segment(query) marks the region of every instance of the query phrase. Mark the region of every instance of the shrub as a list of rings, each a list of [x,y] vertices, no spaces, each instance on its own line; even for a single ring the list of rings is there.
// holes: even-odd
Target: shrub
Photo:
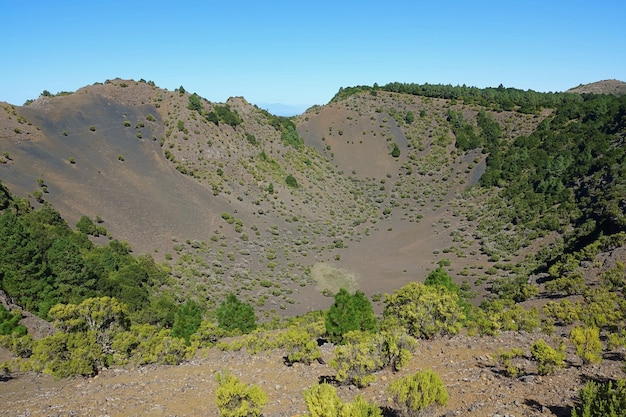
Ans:
[[[616,382],[610,381],[602,383],[588,382],[579,392],[579,402],[572,412],[572,417],[626,417],[626,379],[620,379]]]
[[[401,152],[397,144],[394,144],[391,152],[391,156],[395,158],[398,158],[401,154]]]
[[[410,416],[418,416],[427,409],[439,405],[446,405],[449,397],[446,389],[441,379],[437,374],[430,370],[425,370],[412,375],[407,376],[391,383],[388,389],[388,393],[392,396],[393,400],[401,415]]]
[[[234,376],[228,373],[217,373],[216,378],[218,385],[216,393],[217,397],[216,401],[221,417],[257,417],[261,415],[262,408],[267,404],[268,400],[267,396],[259,386],[250,386],[241,382]]]
[[[383,368],[384,363],[376,345],[370,341],[363,341],[355,343],[348,343],[335,349],[333,358],[329,364],[337,371],[335,378],[339,383],[355,385],[360,388],[365,387],[372,383],[376,378],[373,373]]]
[[[21,313],[17,310],[10,312],[0,303],[0,335],[10,335],[14,334],[17,336],[22,336],[26,334],[27,330],[25,326],[18,324],[22,317]]]
[[[334,356],[330,364],[337,372],[335,379],[341,383],[352,384],[360,388],[368,385],[376,379],[373,373],[390,365],[395,372],[402,369],[410,359],[417,345],[416,340],[399,329],[395,329],[391,331],[384,331],[375,335],[357,331],[346,333],[345,338],[346,344],[335,349]]]
[[[294,188],[298,188],[299,186],[298,182],[297,182],[296,178],[291,175],[288,175],[285,180],[286,184],[291,187]]]
[[[445,288],[440,286],[428,286],[417,282],[413,282],[385,297],[385,307],[383,313],[383,328],[390,329],[396,327],[402,327],[410,335],[417,338],[431,338],[438,334],[456,334],[461,329],[461,324],[465,317],[459,304],[458,294],[449,291]]]
[[[531,345],[531,355],[534,360],[537,361],[537,371],[539,375],[547,375],[553,373],[555,370],[564,366],[565,352],[565,344],[561,343],[558,350],[555,349],[546,343],[543,339],[540,339]]]
[[[600,363],[602,360],[602,345],[599,334],[599,329],[594,327],[581,327],[579,326],[572,329],[570,333],[570,340],[575,347],[578,356],[582,359],[584,364],[595,363]]]
[[[304,391],[304,399],[311,417],[383,417],[380,408],[365,401],[360,395],[355,398],[354,402],[350,403],[343,403],[337,393],[334,386],[327,384],[320,384],[311,387]]]
[[[285,342],[288,352],[286,358],[287,362],[291,364],[298,362],[308,364],[321,358],[321,351],[315,339],[304,329],[294,327],[289,329],[285,335],[286,343]]]
[[[93,222],[89,217],[83,215],[79,220],[76,225],[77,230],[78,230],[82,233],[89,235],[98,236],[98,231],[96,226]]]
[[[497,356],[497,360],[498,364],[504,368],[504,372],[507,376],[515,378],[521,374],[522,370],[512,361],[516,358],[524,356],[524,352],[520,349],[514,348],[509,351],[500,350]]]

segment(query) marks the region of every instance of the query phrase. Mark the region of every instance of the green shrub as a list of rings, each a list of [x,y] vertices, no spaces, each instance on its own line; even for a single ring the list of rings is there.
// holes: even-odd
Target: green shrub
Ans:
[[[89,217],[83,215],[79,220],[76,225],[77,230],[78,230],[82,233],[89,235],[98,236],[98,230],[96,226],[93,222]]]
[[[447,404],[449,396],[441,378],[431,370],[425,370],[412,375],[407,376],[391,383],[388,388],[388,392],[391,396],[395,405],[399,410],[401,415],[408,416],[419,416],[426,410],[438,405],[443,406]]]
[[[367,402],[359,394],[352,403],[343,403],[336,391],[335,387],[326,383],[315,385],[304,391],[304,399],[308,409],[310,417],[382,417],[382,412],[380,408]]]
[[[17,336],[21,336],[26,335],[27,331],[26,327],[18,323],[22,317],[21,313],[17,310],[10,312],[0,303],[0,335],[10,335],[14,334]]]
[[[286,358],[287,362],[292,364],[296,362],[308,364],[321,358],[321,351],[315,339],[304,329],[292,327],[288,330],[284,336],[286,348],[288,352]]]
[[[570,340],[575,347],[578,356],[582,359],[584,364],[599,363],[602,361],[602,344],[600,340],[600,333],[598,328],[592,327],[581,327],[579,326],[572,329],[570,333]]]
[[[383,331],[374,335],[358,331],[349,332],[345,336],[345,345],[336,348],[330,364],[337,372],[335,379],[339,382],[346,384],[352,384],[360,388],[368,385],[375,380],[374,372],[389,366],[395,371],[399,371],[408,363],[417,345],[417,341],[413,338],[399,329],[394,329],[390,331]]]
[[[552,373],[557,369],[564,367],[565,351],[565,344],[561,343],[558,350],[547,344],[543,339],[540,339],[531,345],[531,356],[537,363],[537,371],[539,375],[547,375]]]
[[[620,379],[615,382],[611,381],[600,383],[590,381],[579,392],[579,402],[572,412],[572,417],[626,417],[626,379]]]
[[[294,188],[298,188],[299,186],[298,182],[297,182],[296,178],[291,175],[288,175],[285,180],[286,184],[291,187]]]
[[[221,417],[257,417],[261,415],[262,409],[268,402],[267,396],[259,386],[250,386],[241,382],[234,376],[228,373],[217,373],[216,378],[218,385],[216,393],[217,398],[216,403]]]
[[[445,288],[440,286],[427,286],[418,282],[412,282],[399,290],[397,290],[391,295],[385,295],[385,307],[383,313],[383,328],[390,329],[397,327],[401,327],[410,335],[417,338],[431,338],[438,334],[456,334],[460,329],[465,316],[459,304],[458,294],[449,291]]]
[[[524,357],[524,352],[520,349],[514,348],[509,351],[500,350],[496,358],[498,363],[503,369],[505,374],[510,377],[515,378],[519,376],[522,371],[518,365],[514,363],[514,359],[520,357]]]

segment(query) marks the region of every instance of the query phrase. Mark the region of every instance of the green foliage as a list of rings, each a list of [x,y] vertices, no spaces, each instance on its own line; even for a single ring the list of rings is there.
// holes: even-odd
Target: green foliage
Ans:
[[[70,333],[60,332],[38,340],[34,345],[32,355],[27,363],[31,370],[46,373],[58,377],[66,377],[74,375],[95,375],[102,366],[106,365],[106,356],[102,349],[102,345],[98,343],[96,333],[92,331]]]
[[[581,305],[572,303],[570,300],[562,300],[558,302],[550,301],[543,306],[543,312],[547,317],[552,318],[558,323],[565,325],[571,324],[578,320],[580,315]]]
[[[558,350],[547,344],[543,339],[540,339],[531,345],[531,356],[537,363],[538,374],[543,375],[547,375],[553,373],[555,370],[563,367],[565,358],[565,344],[563,343],[559,346]]]
[[[314,385],[303,392],[304,399],[311,417],[337,417],[341,415],[343,404],[336,391],[335,387],[329,384],[324,383],[322,384]]]
[[[330,364],[337,372],[335,377],[338,382],[346,384],[352,384],[360,388],[367,386],[375,380],[374,372],[389,366],[395,371],[399,371],[408,363],[417,345],[416,340],[399,329],[395,329],[388,331],[382,331],[374,335],[357,331],[350,332],[345,335],[346,344],[335,349],[333,358]]]
[[[471,310],[471,314],[467,321],[467,326],[472,330],[485,335],[495,335],[502,331],[522,331],[531,332],[537,329],[540,325],[539,312],[536,307],[528,310],[510,300],[497,299],[492,301],[486,301],[481,304],[480,308]]]
[[[355,398],[354,402],[350,403],[343,403],[339,397],[334,386],[324,383],[310,387],[304,391],[303,396],[309,412],[309,417],[382,417],[382,412],[380,408],[365,401],[360,395]]]
[[[288,350],[286,358],[287,362],[291,364],[298,362],[308,364],[320,359],[322,356],[321,351],[316,340],[304,329],[297,327],[291,327],[285,335],[286,342],[285,344]]]
[[[21,313],[17,310],[10,312],[0,303],[0,336],[5,335],[10,335],[14,334],[17,336],[24,336],[27,332],[27,328],[19,323],[22,317]]]
[[[29,334],[21,335],[17,333],[12,333],[8,335],[0,335],[0,345],[6,349],[10,350],[15,356],[22,358],[26,358],[31,357],[34,343],[32,338]]]
[[[553,280],[546,283],[545,288],[549,294],[558,295],[556,294],[565,295],[582,295],[587,288],[587,285],[582,275],[577,272],[566,277],[561,277]]]
[[[189,96],[189,100],[188,107],[191,110],[198,111],[196,112],[202,113],[203,109],[203,107],[200,96],[199,96],[195,93],[193,93],[193,94]]]
[[[216,378],[218,385],[216,393],[216,404],[220,413],[220,417],[257,417],[261,415],[263,407],[267,404],[268,400],[267,396],[259,386],[250,386],[241,382],[234,376],[228,373],[217,373]]]
[[[131,257],[129,246],[112,239],[106,246],[94,246],[84,233],[73,231],[55,210],[49,204],[44,204],[37,210],[28,207],[18,210],[5,210],[0,216],[0,287],[24,309],[45,318],[49,309],[57,303],[79,303],[87,298],[105,296],[113,296],[127,304],[130,312],[142,316],[140,312],[148,307],[150,294],[157,292],[165,277],[165,272],[149,257]],[[76,226],[92,233],[95,225],[97,235],[103,231],[86,217]]]
[[[391,156],[395,158],[398,158],[401,154],[401,152],[397,144],[394,143],[393,146],[393,148],[391,152]]]
[[[391,295],[385,294],[385,307],[383,313],[383,328],[390,329],[397,327],[403,328],[412,337],[429,339],[436,335],[457,334],[465,317],[459,302],[458,294],[449,291],[443,286],[429,286],[416,282],[411,282]]]
[[[328,336],[331,341],[335,343],[341,343],[344,334],[350,331],[358,330],[371,332],[376,330],[378,324],[370,302],[362,291],[357,291],[351,295],[346,289],[341,288],[335,296],[335,300],[333,304],[326,313],[325,325]]]
[[[240,116],[236,110],[232,110],[229,105],[215,105],[213,111],[207,115],[207,120],[214,122],[215,118],[217,118],[218,122],[224,123],[229,125],[234,128],[243,122]],[[211,115],[212,112],[215,116]]]
[[[295,177],[294,177],[290,174],[286,177],[285,181],[287,185],[293,188],[298,188],[299,186],[299,185]]]
[[[572,329],[570,333],[570,340],[575,347],[578,356],[582,359],[584,364],[599,363],[602,361],[602,344],[600,340],[600,333],[598,328],[592,327],[583,327],[577,326]]]
[[[626,417],[626,380],[620,379],[616,381],[598,382],[590,381],[579,392],[579,401],[572,413],[572,417]]]
[[[293,147],[297,149],[304,145],[304,142],[297,132],[296,126],[294,122],[289,118],[280,116],[276,116],[264,111],[264,113],[268,119],[269,124],[275,128],[281,135],[281,139],[285,144]]]
[[[82,233],[89,235],[97,236],[99,235],[97,227],[89,217],[83,215],[79,220],[76,225],[77,230],[78,230]]]
[[[72,304],[58,304],[51,308],[48,314],[53,321],[54,326],[62,332],[71,333],[75,333],[79,332],[84,333],[89,332],[105,354],[112,353],[112,346],[113,338],[117,332],[128,329],[130,324],[127,314],[126,307],[113,298],[107,297],[86,299],[78,305]]]
[[[504,373],[508,376],[514,378],[518,377],[522,372],[520,368],[514,361],[516,358],[523,357],[525,353],[520,349],[514,348],[509,351],[500,350],[497,355],[497,361],[500,366],[504,368]]]
[[[129,363],[140,365],[152,363],[172,365],[178,364],[193,354],[195,350],[186,347],[184,339],[172,337],[170,330],[148,324],[133,324],[129,330],[116,333],[112,345],[114,363],[122,365]]]
[[[479,147],[483,144],[479,135],[475,131],[474,127],[468,122],[466,120],[462,113],[452,110],[448,110],[448,121],[450,122],[451,128],[456,138],[456,147],[465,151],[474,149]]]
[[[570,243],[567,251],[575,250],[581,241],[592,242],[602,236],[609,236],[626,230],[626,210],[620,202],[626,185],[626,174],[625,163],[626,149],[617,138],[626,128],[626,121],[623,117],[623,109],[626,104],[626,98],[607,95],[584,95],[574,99],[568,97],[549,118],[543,121],[531,135],[519,137],[501,152],[489,156],[487,160],[487,170],[481,178],[482,185],[497,186],[502,189],[501,196],[512,209],[505,213],[507,220],[528,230],[553,231],[565,231],[572,226],[566,241]]]
[[[216,312],[219,327],[230,332],[238,330],[244,333],[248,333],[252,331],[256,328],[256,316],[253,308],[250,304],[242,302],[232,293],[227,295],[226,300],[221,303]]]
[[[190,337],[199,330],[202,320],[202,316],[201,311],[197,303],[192,300],[188,300],[185,304],[183,304],[175,314],[174,321],[171,331],[172,337],[183,338],[188,347],[191,343]]]
[[[412,375],[407,376],[391,383],[388,388],[388,392],[392,397],[395,405],[402,416],[420,416],[430,408],[447,404],[449,396],[441,378],[431,370],[425,370]]]

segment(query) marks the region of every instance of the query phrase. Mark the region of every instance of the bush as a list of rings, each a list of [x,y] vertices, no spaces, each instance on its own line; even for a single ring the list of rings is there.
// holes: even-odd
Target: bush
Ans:
[[[76,225],[77,230],[78,230],[82,233],[89,235],[98,236],[98,230],[96,226],[93,222],[89,217],[83,215],[79,220]]]
[[[0,335],[10,335],[14,334],[17,336],[22,336],[26,334],[27,330],[25,326],[18,324],[22,317],[21,313],[17,310],[10,312],[0,303]]]
[[[395,329],[391,331],[384,331],[375,335],[357,331],[346,333],[345,338],[346,344],[335,349],[334,356],[330,364],[337,372],[335,378],[339,383],[352,384],[360,388],[367,386],[375,380],[374,372],[389,366],[395,371],[399,371],[408,363],[417,345],[416,340],[399,329]]]
[[[288,175],[285,180],[286,184],[291,187],[294,188],[298,188],[299,186],[298,182],[297,182],[296,178],[291,175]]]
[[[514,364],[514,359],[524,356],[524,352],[520,349],[514,348],[509,351],[500,350],[497,356],[497,360],[498,364],[504,368],[504,373],[508,376],[514,378],[520,375],[522,371],[518,365]]]
[[[572,329],[570,333],[570,340],[575,347],[578,356],[582,359],[584,364],[599,363],[602,361],[602,344],[600,340],[599,329],[594,327],[580,327],[580,326]]]
[[[389,385],[388,392],[392,397],[395,404],[401,415],[408,416],[420,416],[426,409],[440,405],[446,405],[449,397],[446,389],[441,379],[437,374],[430,370],[418,372],[395,381]]]
[[[555,370],[564,366],[565,352],[565,344],[561,343],[558,350],[547,344],[543,339],[540,339],[531,345],[531,356],[538,363],[537,368],[538,375],[547,375],[553,373]]]
[[[308,364],[321,358],[321,351],[315,339],[304,329],[294,327],[289,329],[285,335],[286,342],[285,344],[288,351],[286,358],[288,363],[292,364],[298,362]]]
[[[417,282],[413,282],[385,297],[385,307],[383,313],[383,328],[390,329],[401,326],[412,337],[429,339],[438,334],[456,334],[460,330],[462,322],[465,317],[459,304],[458,294],[449,291],[445,288],[440,286],[428,286]]]
[[[572,412],[572,417],[626,417],[626,379],[620,379],[616,382],[610,381],[602,383],[588,382],[579,392],[579,403]]]
[[[311,387],[304,391],[304,399],[311,417],[383,417],[380,408],[365,401],[360,395],[355,398],[354,402],[350,403],[343,403],[333,386],[328,384],[320,384]]]
[[[216,393],[217,397],[216,401],[221,417],[257,417],[261,415],[262,408],[267,404],[268,400],[267,396],[260,387],[247,385],[241,382],[234,376],[228,373],[217,373],[216,378],[218,385]]]

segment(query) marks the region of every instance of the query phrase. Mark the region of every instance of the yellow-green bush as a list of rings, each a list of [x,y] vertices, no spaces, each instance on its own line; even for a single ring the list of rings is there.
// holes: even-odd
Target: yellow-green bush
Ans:
[[[425,370],[412,375],[407,376],[391,383],[388,388],[388,392],[401,414],[407,416],[418,416],[427,409],[433,407],[446,405],[449,398],[447,391],[441,379],[437,374],[430,370]]]
[[[216,391],[216,404],[219,410],[221,417],[257,417],[261,415],[262,409],[268,402],[267,396],[260,387],[252,385],[248,385],[239,381],[236,377],[228,373],[218,373],[216,376],[218,387]]]
[[[304,392],[304,397],[309,413],[309,417],[382,417],[382,412],[380,408],[367,402],[359,394],[352,403],[343,403],[333,386],[328,384],[320,384],[311,387]]]
[[[543,339],[540,339],[531,345],[531,356],[537,363],[537,368],[538,374],[543,375],[551,374],[557,369],[564,367],[565,351],[565,345],[562,341],[558,349],[556,349],[547,344]]]
[[[581,327],[579,326],[572,329],[570,333],[570,340],[575,347],[578,356],[582,359],[584,364],[595,363],[600,363],[602,360],[602,344],[600,340],[599,329],[594,327]]]

